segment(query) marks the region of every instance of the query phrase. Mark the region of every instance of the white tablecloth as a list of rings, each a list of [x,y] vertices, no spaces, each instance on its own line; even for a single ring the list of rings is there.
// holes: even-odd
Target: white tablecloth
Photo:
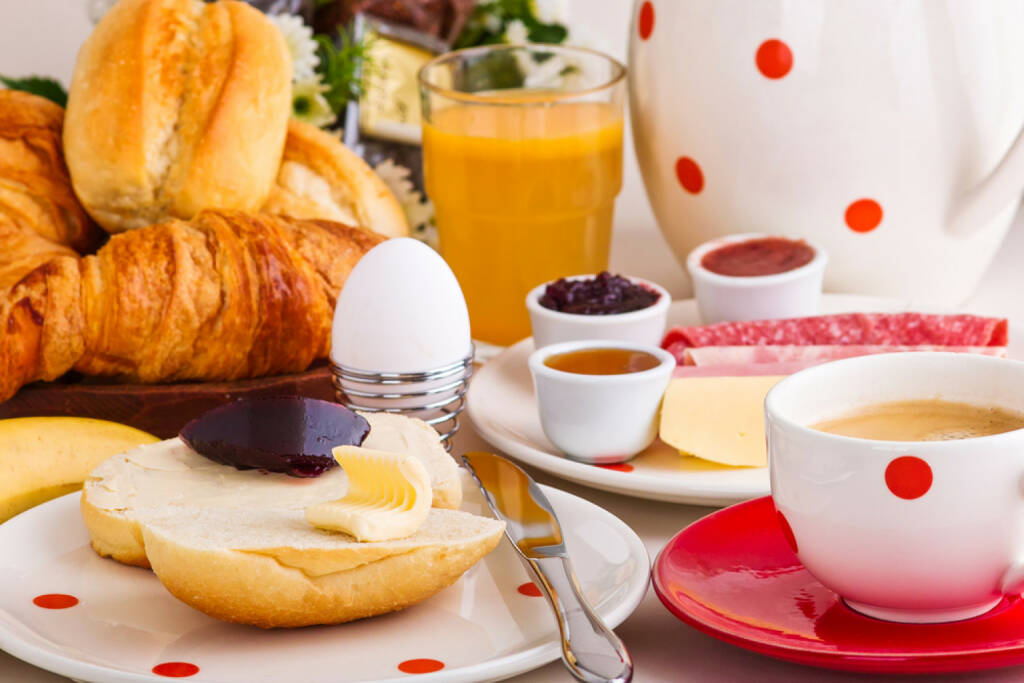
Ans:
[[[765,683],[835,682],[864,680],[864,676],[824,671],[776,661],[727,645],[686,626],[667,613],[651,590],[637,611],[618,630],[634,658],[637,681],[698,681],[702,683],[732,683],[744,680]],[[21,4],[6,0],[0,8],[0,74],[23,75],[30,73],[54,74],[66,81],[78,46],[89,27],[84,17],[84,0],[35,0]],[[676,298],[689,295],[688,280],[658,232],[644,193],[631,146],[627,144],[624,189],[618,201],[611,269],[663,283]],[[646,501],[589,489],[534,472],[539,480],[586,498],[618,515],[642,537],[653,560],[671,536],[689,523],[709,513],[711,509]],[[976,313],[1002,315],[1024,320],[1024,213],[1020,213],[1007,240],[979,288],[964,308]],[[631,3],[626,0],[570,0],[573,13],[589,23],[590,32],[603,47],[622,58],[625,51],[624,33]],[[39,683],[68,683],[65,678],[42,671],[0,652],[0,682]],[[980,683],[1015,682],[1024,679],[1024,667],[943,678],[947,681],[969,680]],[[555,663],[515,679],[524,683],[545,683],[570,679],[559,663]],[[468,424],[458,438],[457,450],[490,449]],[[913,680],[909,677],[875,677],[879,680]]]

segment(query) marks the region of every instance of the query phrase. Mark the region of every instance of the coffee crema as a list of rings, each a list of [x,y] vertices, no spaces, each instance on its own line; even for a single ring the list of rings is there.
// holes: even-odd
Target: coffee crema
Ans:
[[[586,349],[553,355],[544,360],[544,364],[552,369],[575,374],[598,375],[617,375],[641,372],[658,367],[662,363],[658,357],[647,352],[616,348],[597,348],[595,349]]]
[[[872,440],[899,441],[942,441],[974,438],[999,434],[1024,428],[1024,414],[997,406],[987,406],[936,399],[924,399],[880,403],[868,405],[841,417],[820,422],[811,426],[815,430],[839,435]]]

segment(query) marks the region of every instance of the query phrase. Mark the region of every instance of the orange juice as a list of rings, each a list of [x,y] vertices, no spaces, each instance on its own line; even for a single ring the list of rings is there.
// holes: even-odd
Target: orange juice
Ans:
[[[442,255],[453,269],[466,296],[474,339],[501,345],[509,345],[531,334],[524,300],[527,292],[538,284],[564,276],[597,272],[607,268],[615,196],[621,188],[623,122],[620,108],[604,102],[541,102],[539,93],[522,92],[520,98],[503,90],[494,104],[454,104],[434,112],[423,125],[424,166],[427,191],[435,206]]]

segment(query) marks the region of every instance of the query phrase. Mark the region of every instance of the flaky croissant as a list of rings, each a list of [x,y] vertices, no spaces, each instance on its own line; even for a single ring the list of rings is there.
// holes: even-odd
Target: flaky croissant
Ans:
[[[6,400],[24,383],[38,379],[52,379],[72,369],[87,375],[109,375],[128,381],[228,380],[300,371],[329,352],[332,310],[337,293],[360,256],[385,238],[374,233],[338,223],[235,212],[205,211],[189,221],[172,221],[117,235],[94,255],[79,259],[59,256],[33,269],[0,300],[0,326],[6,326],[0,342],[0,400]]]

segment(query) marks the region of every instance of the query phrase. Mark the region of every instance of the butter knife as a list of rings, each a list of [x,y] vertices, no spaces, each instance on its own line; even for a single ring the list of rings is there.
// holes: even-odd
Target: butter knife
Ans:
[[[628,683],[632,677],[632,661],[623,643],[593,611],[582,595],[566,551],[560,526],[550,503],[537,484],[527,473],[507,459],[486,452],[475,452],[462,455],[462,461],[481,490],[490,508],[498,518],[506,522],[505,533],[519,553],[538,577],[541,589],[553,607],[560,632],[563,662],[575,678],[586,683]]]

